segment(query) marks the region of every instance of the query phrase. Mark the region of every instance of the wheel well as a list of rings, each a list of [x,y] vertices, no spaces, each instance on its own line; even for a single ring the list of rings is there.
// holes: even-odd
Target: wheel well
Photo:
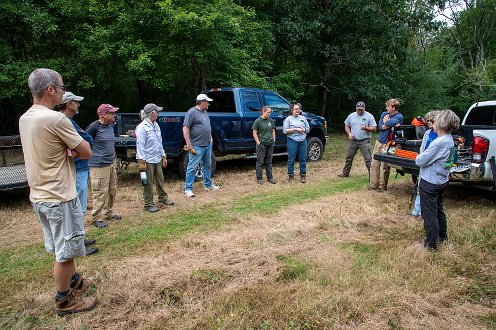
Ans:
[[[324,147],[326,143],[326,140],[325,136],[321,130],[317,128],[314,128],[310,130],[310,131],[307,135],[307,137],[317,137],[322,143]]]

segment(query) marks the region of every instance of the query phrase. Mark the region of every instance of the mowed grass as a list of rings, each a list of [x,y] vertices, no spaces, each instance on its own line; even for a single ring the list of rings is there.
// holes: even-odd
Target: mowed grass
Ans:
[[[218,197],[201,202],[194,200],[184,207],[169,211],[166,217],[138,212],[128,215],[129,219],[104,231],[91,230],[101,249],[100,254],[78,260],[81,267],[97,283],[90,294],[96,294],[101,303],[94,311],[63,318],[53,316],[53,282],[51,278],[52,256],[45,252],[40,239],[17,247],[8,246],[0,251],[0,328],[63,328],[224,329],[331,329],[335,328],[390,329],[452,328],[457,329],[494,329],[496,324],[494,305],[496,301],[496,214],[494,204],[482,192],[471,192],[454,184],[448,191],[446,205],[448,216],[450,241],[433,254],[419,246],[423,236],[422,224],[407,215],[406,207],[411,191],[410,178],[391,180],[389,193],[372,194],[363,190],[368,181],[360,155],[356,156],[353,175],[345,180],[336,178],[344,159],[346,138],[334,136],[322,162],[310,165],[309,183],[291,185],[280,180],[276,186],[259,188],[253,181],[253,168],[245,168],[251,178],[240,180],[234,170],[218,176],[225,184]],[[229,179],[246,188],[229,195]],[[278,163],[276,170],[284,178],[284,163]],[[141,189],[137,181],[134,190]]]

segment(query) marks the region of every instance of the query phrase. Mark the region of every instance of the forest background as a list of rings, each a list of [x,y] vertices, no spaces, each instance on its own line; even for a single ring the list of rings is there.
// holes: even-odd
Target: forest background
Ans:
[[[96,108],[101,103],[110,103],[121,108],[121,112],[137,112],[147,102],[156,103],[171,111],[184,111],[194,104],[194,96],[204,89],[225,86],[255,87],[275,90],[290,100],[302,103],[304,110],[324,116],[332,129],[341,130],[345,117],[354,109],[355,101],[364,100],[376,118],[384,109],[384,101],[393,97],[401,99],[401,111],[408,120],[431,109],[451,108],[461,116],[474,101],[496,99],[496,0],[435,1],[427,0],[196,0],[133,1],[124,0],[1,0],[0,5],[0,135],[17,134],[17,119],[30,105],[31,99],[27,84],[28,74],[37,67],[51,68],[61,73],[69,90],[85,97],[77,119],[83,128],[96,118]]]

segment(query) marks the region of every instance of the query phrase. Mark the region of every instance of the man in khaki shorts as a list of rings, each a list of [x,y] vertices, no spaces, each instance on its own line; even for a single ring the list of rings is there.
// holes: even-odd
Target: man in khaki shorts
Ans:
[[[57,105],[61,103],[65,88],[60,74],[50,69],[35,69],[28,78],[28,85],[33,97],[33,105],[20,118],[19,127],[28,183],[30,187],[30,198],[35,213],[43,230],[46,251],[55,253],[54,276],[57,291],[55,300],[57,313],[61,315],[91,310],[96,306],[96,298],[92,297],[80,298],[91,283],[77,272],[74,257],[85,256],[83,215],[77,195],[75,183],[75,169],[72,157],[88,159],[92,156],[89,144],[81,138],[67,117],[61,113],[51,110]]]

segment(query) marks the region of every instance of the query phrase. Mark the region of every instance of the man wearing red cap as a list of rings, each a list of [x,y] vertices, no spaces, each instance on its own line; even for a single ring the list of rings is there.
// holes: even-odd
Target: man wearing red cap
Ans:
[[[114,130],[113,126],[116,116],[116,112],[120,109],[109,104],[102,104],[98,107],[97,112],[99,119],[90,124],[86,130],[93,138],[93,142],[92,149],[93,155],[89,162],[90,170],[90,181],[93,195],[92,224],[100,229],[108,226],[105,221],[112,220],[116,221],[121,220],[121,216],[113,213],[113,205],[115,200],[117,187],[117,175],[114,160],[115,153],[114,146]]]

